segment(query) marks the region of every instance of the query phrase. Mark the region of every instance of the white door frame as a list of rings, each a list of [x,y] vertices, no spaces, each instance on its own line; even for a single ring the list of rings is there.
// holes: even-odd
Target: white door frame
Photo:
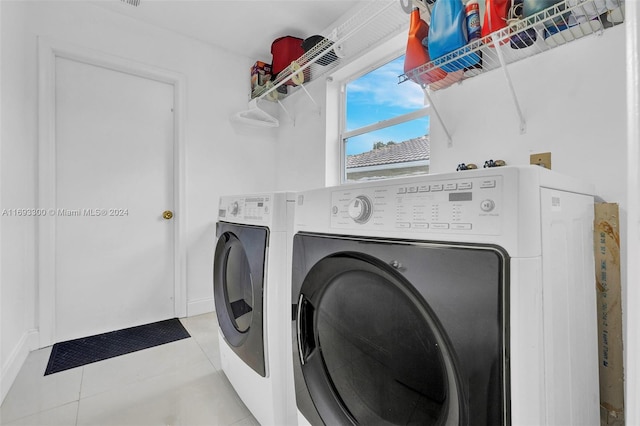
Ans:
[[[39,109],[38,210],[41,214],[38,223],[36,242],[38,248],[37,257],[37,273],[38,291],[37,305],[39,336],[39,346],[44,347],[55,343],[55,299],[56,293],[55,272],[55,216],[48,213],[50,209],[56,209],[55,112],[55,58],[63,58],[173,85],[174,101],[174,179],[173,188],[175,212],[174,232],[174,314],[178,317],[186,317],[187,307],[186,269],[185,157],[184,124],[186,78],[181,74],[56,40],[45,37],[38,37],[38,97]]]

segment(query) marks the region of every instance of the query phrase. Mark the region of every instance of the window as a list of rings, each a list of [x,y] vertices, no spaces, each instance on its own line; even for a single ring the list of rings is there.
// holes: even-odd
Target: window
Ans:
[[[377,68],[346,83],[344,87],[345,120],[341,131],[343,147],[343,182],[350,182],[429,173],[429,117],[424,106],[424,94],[419,86],[412,83],[398,84],[398,76],[403,73],[404,56],[401,56]]]

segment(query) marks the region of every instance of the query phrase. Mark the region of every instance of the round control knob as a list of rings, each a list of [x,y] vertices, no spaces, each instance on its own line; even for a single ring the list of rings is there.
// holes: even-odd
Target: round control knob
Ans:
[[[229,207],[230,214],[233,216],[236,216],[239,212],[239,205],[237,201],[234,201]]]
[[[351,218],[357,223],[361,224],[365,223],[370,219],[372,212],[372,207],[370,199],[365,196],[361,195],[350,201],[348,208],[348,213]]]
[[[480,206],[482,211],[487,212],[488,212],[492,211],[495,207],[495,203],[493,200],[489,199],[486,199],[482,201]]]

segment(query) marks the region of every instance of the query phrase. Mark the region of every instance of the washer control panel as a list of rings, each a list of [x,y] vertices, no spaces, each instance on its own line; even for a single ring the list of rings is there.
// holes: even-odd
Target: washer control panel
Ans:
[[[344,187],[331,193],[331,227],[338,229],[351,229],[404,230],[418,232],[466,232],[476,234],[499,234],[501,230],[500,217],[502,210],[503,176],[470,177],[462,175],[459,179],[435,180],[426,178],[422,181],[415,180],[410,183],[395,183],[365,186]]]
[[[234,220],[238,220],[267,221],[271,215],[271,207],[272,199],[268,196],[249,196],[245,197],[239,196],[230,196],[228,197],[221,197],[220,202],[218,215],[219,219]]]

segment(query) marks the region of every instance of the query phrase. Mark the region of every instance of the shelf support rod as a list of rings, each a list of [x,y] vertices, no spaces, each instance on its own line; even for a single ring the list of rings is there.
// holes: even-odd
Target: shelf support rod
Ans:
[[[319,106],[316,102],[312,96],[305,87],[303,83],[302,85],[298,86],[302,88],[308,97],[317,109],[319,115],[321,114],[321,110]]]
[[[287,116],[294,124],[295,126],[295,121],[292,117],[288,111],[284,106],[282,102],[278,99],[277,102],[279,105],[283,110]]]
[[[526,133],[526,123],[521,109],[518,100],[510,75],[508,71],[504,57],[502,52],[499,46],[498,37],[496,33],[491,36],[493,43],[494,47],[506,79],[519,119],[520,134]]]
[[[447,137],[447,145],[450,149],[453,145],[452,138],[439,113],[433,101],[428,92],[427,86],[423,84],[421,86],[425,95],[425,96],[429,103],[429,107],[433,110],[437,119],[439,123],[443,129]]]

